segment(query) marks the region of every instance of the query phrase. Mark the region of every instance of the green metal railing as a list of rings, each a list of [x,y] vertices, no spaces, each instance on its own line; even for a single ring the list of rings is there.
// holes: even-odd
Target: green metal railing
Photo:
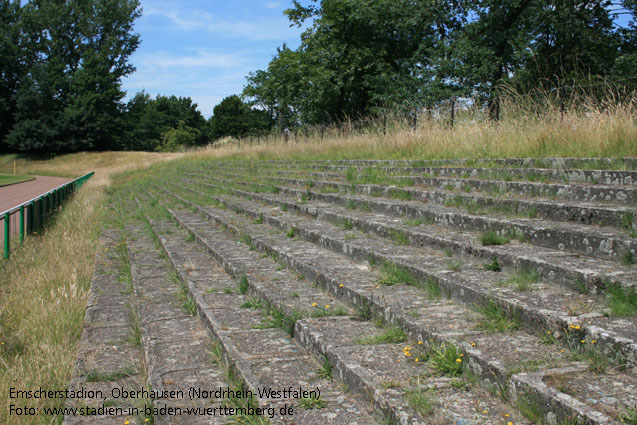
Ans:
[[[5,211],[0,213],[0,220],[4,220],[4,259],[9,259],[10,253],[11,225],[13,219],[17,216],[19,220],[19,241],[21,245],[24,241],[25,235],[35,233],[41,229],[48,216],[55,212],[62,203],[79,189],[89,178],[93,176],[94,172],[89,173],[67,183],[51,190],[46,193]]]

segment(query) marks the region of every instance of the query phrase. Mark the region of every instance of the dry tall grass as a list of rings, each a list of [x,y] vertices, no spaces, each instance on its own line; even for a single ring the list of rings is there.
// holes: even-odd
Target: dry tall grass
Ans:
[[[18,169],[23,173],[52,173],[76,176],[95,170],[96,174],[63,209],[42,234],[27,238],[24,245],[14,248],[10,262],[0,261],[0,424],[40,424],[59,423],[60,418],[40,416],[9,416],[10,404],[40,408],[63,406],[65,400],[10,400],[9,387],[34,390],[40,388],[55,390],[67,389],[72,375],[79,338],[81,334],[87,293],[94,264],[97,237],[103,225],[106,200],[106,190],[114,173],[141,168],[156,162],[178,158],[184,154],[161,154],[138,152],[112,153],[114,152],[66,155],[47,161],[31,161],[18,159]],[[13,157],[3,157],[0,161],[5,169],[8,162],[13,168]]]
[[[306,134],[298,134],[287,142],[279,135],[252,141],[254,145],[249,145],[247,141],[228,143],[199,150],[198,155],[218,158],[281,159],[374,158],[383,159],[405,158],[412,159],[534,157],[612,157],[637,156],[637,127],[635,119],[637,97],[629,97],[626,101],[609,104],[599,104],[583,99],[561,110],[560,106],[549,103],[542,108],[535,108],[533,104],[521,105],[515,98],[505,99],[502,104],[502,119],[497,123],[487,120],[483,111],[473,109],[461,110],[455,118],[454,127],[450,127],[448,118],[438,112],[431,117],[421,116],[415,129],[407,119],[389,118],[386,126],[379,120],[365,123],[360,130],[346,131],[353,126],[345,124],[343,129],[314,130]]]

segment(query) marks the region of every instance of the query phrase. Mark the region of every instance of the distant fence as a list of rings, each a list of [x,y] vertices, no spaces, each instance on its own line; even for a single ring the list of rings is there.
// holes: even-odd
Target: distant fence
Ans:
[[[94,175],[93,171],[76,179],[55,188],[37,197],[25,202],[6,211],[0,212],[0,218],[3,222],[4,234],[4,259],[9,259],[10,253],[10,245],[12,232],[19,235],[19,241],[21,245],[24,241],[25,235],[34,233],[40,230],[46,219],[60,207],[64,201],[77,191],[88,179]]]

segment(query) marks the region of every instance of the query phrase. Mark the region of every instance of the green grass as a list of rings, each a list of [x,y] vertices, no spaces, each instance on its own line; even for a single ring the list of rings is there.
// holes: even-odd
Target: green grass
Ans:
[[[16,175],[0,174],[0,187],[17,183],[34,180],[35,178],[36,177],[24,175]]]
[[[323,398],[319,396],[312,395],[309,397],[298,399],[298,404],[302,409],[307,410],[318,409],[322,409],[326,407],[328,403]]]
[[[239,279],[238,285],[238,289],[239,293],[244,295],[247,294],[248,290],[248,281],[247,276],[244,272]]]
[[[493,230],[489,230],[480,235],[479,239],[483,246],[487,246],[502,245],[510,243],[510,238],[503,236],[499,235],[498,233]]]
[[[391,198],[406,201],[408,201],[412,199],[412,197],[411,193],[404,190],[396,189],[390,189],[388,193]]]
[[[517,330],[520,326],[520,319],[519,314],[515,311],[510,318],[503,307],[492,300],[488,300],[487,303],[476,308],[477,311],[483,315],[483,317],[478,325],[478,329],[484,330],[489,333],[493,333]]]
[[[463,372],[463,355],[452,342],[447,344],[443,344],[439,347],[434,345],[431,349],[429,355],[429,362],[438,372],[445,376],[454,377],[460,376]]]
[[[459,260],[453,260],[448,263],[448,266],[450,270],[456,272],[461,270],[462,266],[462,262]]]
[[[539,282],[541,277],[539,271],[536,269],[522,269],[513,274],[506,280],[499,283],[501,284],[515,286],[516,290],[521,291],[527,291],[532,289],[532,284]]]
[[[396,284],[403,283],[413,286],[419,286],[419,281],[410,271],[403,267],[388,261],[384,261],[381,266],[381,271],[382,277],[375,282],[377,283],[391,286]]]
[[[342,228],[344,230],[351,230],[353,229],[353,225],[352,221],[348,218],[342,218],[344,219],[340,219],[337,223],[338,227]]]
[[[430,300],[437,300],[441,298],[441,289],[439,283],[432,277],[430,277],[426,279],[425,284],[424,286],[427,292],[429,301]]]
[[[401,343],[407,341],[407,337],[403,330],[397,326],[391,325],[385,325],[383,333],[375,336],[369,337],[359,337],[355,339],[355,343],[362,345],[396,344]]]
[[[403,246],[408,244],[408,239],[407,235],[403,232],[399,230],[392,229],[390,234],[391,234],[392,243],[396,246]]]
[[[118,380],[122,378],[133,376],[137,373],[134,367],[130,366],[110,373],[104,373],[93,371],[91,371],[85,375],[87,382],[112,382]]]
[[[417,388],[419,389],[411,390],[406,392],[406,398],[409,406],[421,415],[424,416],[430,415],[434,409],[430,398],[433,393],[433,390],[424,391],[422,388]]]
[[[607,286],[607,296],[610,309],[610,314],[613,316],[618,316],[622,317],[633,316],[637,311],[637,293],[634,287],[630,287],[629,289],[624,289],[619,283],[612,283]]]
[[[499,272],[502,270],[500,265],[498,262],[497,257],[494,256],[492,261],[491,263],[487,263],[483,265],[484,270],[488,271]]]
[[[324,354],[323,358],[323,362],[321,366],[313,372],[319,377],[319,378],[328,380],[332,380],[332,368],[327,357]]]
[[[258,298],[250,298],[240,305],[241,308],[252,309],[254,310],[262,308],[263,304],[262,305],[262,300]]]
[[[423,224],[424,220],[421,218],[418,218],[414,219],[408,219],[403,221],[403,224],[409,226],[418,226],[422,224]]]
[[[286,313],[279,309],[274,307],[270,307],[264,312],[264,316],[260,324],[255,327],[257,329],[280,328],[287,332],[291,336],[293,337],[295,322],[303,318],[303,314],[295,310],[290,313]]]
[[[631,408],[625,408],[625,409],[620,415],[620,420],[624,423],[631,425],[637,425],[637,406],[635,406]]]
[[[627,251],[621,256],[620,261],[623,265],[631,265],[635,264],[635,259],[634,255],[632,251]]]

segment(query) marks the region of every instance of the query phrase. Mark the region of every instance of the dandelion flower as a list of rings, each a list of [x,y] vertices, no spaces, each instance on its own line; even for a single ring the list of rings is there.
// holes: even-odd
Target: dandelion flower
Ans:
[[[462,361],[462,359],[461,358],[457,358],[456,361],[457,363],[461,363]]]
[[[482,413],[486,415],[487,413],[488,415],[488,411],[487,410],[483,410]]]
[[[342,284],[340,284],[339,287],[341,287],[341,288],[345,286]]]
[[[424,343],[422,341],[418,341],[418,345],[422,345]]]
[[[330,307],[330,305],[328,304],[324,306],[326,307],[324,308],[329,309]]]
[[[592,341],[591,339],[591,343],[594,344],[597,342],[594,338]]]

